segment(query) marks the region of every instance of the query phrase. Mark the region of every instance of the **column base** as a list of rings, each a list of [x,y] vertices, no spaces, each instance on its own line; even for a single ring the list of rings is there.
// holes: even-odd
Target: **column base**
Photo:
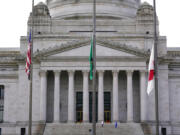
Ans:
[[[87,124],[88,122],[89,124],[89,120],[84,120],[83,123]]]
[[[74,123],[76,122],[72,120],[68,120],[67,124],[68,123]]]
[[[128,120],[127,123],[134,123],[134,121],[132,120]]]
[[[56,120],[54,120],[53,123],[60,123],[60,121]]]
[[[112,123],[116,123],[114,122],[120,123],[120,121],[118,120],[113,120]]]
[[[46,123],[46,120],[40,120],[39,123],[44,123],[42,124]]]
[[[97,123],[102,123],[102,121],[105,123],[104,120],[99,120],[98,119]]]
[[[147,120],[142,120],[139,122],[143,123],[147,123]]]

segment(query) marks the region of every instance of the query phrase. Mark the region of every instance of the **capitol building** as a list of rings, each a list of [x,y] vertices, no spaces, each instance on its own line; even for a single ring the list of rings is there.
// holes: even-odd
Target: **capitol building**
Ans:
[[[33,135],[90,135],[92,127],[92,82],[89,78],[89,63],[90,45],[93,28],[93,21],[92,17],[93,11],[93,0],[47,0],[45,4],[41,2],[34,7],[34,31],[33,54],[33,65],[32,88],[33,92],[32,105],[32,129]],[[154,90],[150,95],[147,94],[148,66],[151,48],[154,43],[154,27],[153,6],[145,2],[143,3],[139,0],[97,0],[96,27],[96,31],[97,77],[96,107],[97,135],[155,135],[155,94]],[[27,135],[28,131],[29,109],[29,94],[30,84],[25,69],[29,33],[32,25],[32,14],[30,14],[27,24],[27,35],[21,36],[19,48],[0,48],[0,135]],[[159,119],[160,125],[159,130],[161,135],[180,135],[180,48],[173,48],[167,47],[167,41],[166,36],[159,35],[159,23],[157,18],[158,50],[158,57],[159,61],[158,70],[159,74],[158,78],[159,88]],[[117,122],[117,128],[113,125]],[[104,126],[101,125],[103,120]]]

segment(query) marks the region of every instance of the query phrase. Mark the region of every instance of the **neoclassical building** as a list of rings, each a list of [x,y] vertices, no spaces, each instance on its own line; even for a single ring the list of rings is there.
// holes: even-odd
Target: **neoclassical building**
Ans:
[[[88,0],[47,0],[46,4],[40,3],[34,7],[34,31],[33,54],[33,96],[32,103],[33,135],[86,135],[90,134],[92,118],[92,82],[89,78],[89,63],[90,43],[93,27],[92,12],[93,10],[92,1]],[[153,36],[153,26],[154,22],[153,15],[153,7],[147,3],[143,3],[139,0],[97,0],[97,34],[96,48],[97,50],[97,82],[96,97],[97,135],[107,135],[111,134],[116,135],[153,135],[155,132],[155,100],[154,91],[148,96],[146,91],[148,74],[147,71],[151,48],[154,43]],[[29,32],[32,25],[32,15],[30,14],[28,22],[28,26],[27,35],[20,38],[20,48],[0,48],[0,134],[5,135],[24,135],[28,133],[29,92],[29,83],[28,78],[25,72],[25,64]],[[160,128],[159,130],[162,135],[180,135],[180,48],[169,48],[166,44],[166,36],[159,36],[159,24],[157,20],[158,38],[159,78],[159,108]],[[114,122],[118,122],[118,128],[114,127]],[[102,121],[104,121],[104,127],[100,126]]]

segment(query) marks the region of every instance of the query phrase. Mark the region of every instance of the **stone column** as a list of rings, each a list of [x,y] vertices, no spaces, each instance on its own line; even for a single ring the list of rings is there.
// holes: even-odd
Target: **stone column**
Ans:
[[[89,122],[89,92],[88,87],[89,89],[88,84],[88,71],[83,71],[83,122]]]
[[[132,70],[128,70],[127,73],[127,121],[129,122],[133,122],[133,96],[132,81],[132,77],[133,71]]]
[[[75,107],[74,103],[75,105],[74,100],[74,95],[75,97],[74,90],[74,71],[68,71],[69,79],[68,95],[68,122],[70,123],[75,121],[75,116],[74,118],[75,114]]]
[[[140,71],[140,94],[141,92],[140,97],[141,95],[140,99],[141,98],[140,102],[141,100],[141,120],[142,122],[147,120],[147,116],[146,118],[147,112],[146,112],[147,110],[146,105],[147,107],[147,100],[146,85],[146,71]]]
[[[54,122],[58,123],[60,120],[60,116],[59,118],[60,112],[60,71],[54,71],[54,75],[55,79],[54,84]]]
[[[47,100],[46,102],[47,96],[46,92],[47,94],[47,80],[46,71],[41,71],[40,74],[40,82],[41,80],[40,89],[40,121],[46,121],[46,106]]]
[[[103,72],[105,71],[98,71],[98,121],[100,122],[104,121],[104,89],[103,76]]]
[[[114,71],[113,72],[113,119],[114,123],[116,120],[118,123],[119,119],[119,115],[118,110],[119,110],[118,99],[118,71],[116,70]]]

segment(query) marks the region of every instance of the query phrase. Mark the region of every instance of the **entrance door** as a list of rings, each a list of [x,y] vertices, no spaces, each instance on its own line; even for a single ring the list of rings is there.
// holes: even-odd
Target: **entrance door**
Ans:
[[[111,122],[111,93],[109,92],[104,92],[104,122]]]
[[[109,92],[104,92],[104,122],[111,122],[111,93]],[[83,120],[83,93],[81,92],[77,92],[76,95],[76,122],[82,122]],[[89,121],[92,122],[92,92],[89,92]],[[96,121],[98,120],[97,115],[98,117],[97,113],[98,109],[98,94],[96,91]]]
[[[82,112],[83,106],[83,93],[81,92],[77,92],[76,95],[76,122],[82,122],[83,120],[83,110]]]

